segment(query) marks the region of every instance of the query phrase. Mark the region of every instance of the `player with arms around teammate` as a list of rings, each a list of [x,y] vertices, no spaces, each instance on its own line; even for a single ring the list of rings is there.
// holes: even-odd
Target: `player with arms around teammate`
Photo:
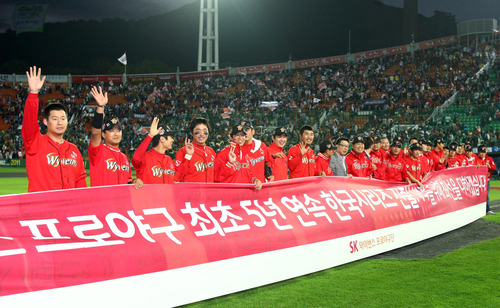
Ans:
[[[91,137],[88,151],[90,164],[91,186],[99,186],[116,185],[133,183],[137,189],[143,186],[142,180],[132,178],[131,169],[128,159],[125,154],[120,151],[119,146],[122,139],[122,127],[116,118],[111,119],[104,121],[104,109],[108,102],[107,92],[103,93],[100,86],[98,91],[94,85],[91,90],[92,95],[95,99],[98,105],[92,122]],[[103,144],[102,139],[103,137],[106,145]]]
[[[26,73],[30,92],[26,101],[23,120],[22,131],[21,131],[26,152],[26,162],[28,179],[29,183],[28,188],[28,192],[32,192],[87,187],[86,180],[86,172],[83,163],[83,159],[79,150],[75,145],[64,140],[63,137],[68,125],[68,115],[64,105],[56,103],[48,105],[45,109],[43,122],[47,127],[47,135],[42,135],[37,121],[39,108],[38,94],[44,83],[45,77],[41,78],[41,68],[37,71],[36,67],[30,67],[30,71]]]
[[[175,179],[176,182],[197,182],[214,183],[214,177],[215,163],[216,153],[212,148],[206,145],[209,135],[210,128],[209,127],[208,120],[201,118],[194,118],[190,124],[190,132],[193,139],[192,143],[187,137],[185,140],[185,147],[181,148],[177,153],[175,163],[176,168]]]
[[[165,154],[165,152],[171,150],[174,141],[173,137],[176,133],[175,131],[163,130],[162,127],[158,128],[159,119],[155,117],[150,127],[150,131],[142,143],[136,150],[133,156],[132,163],[137,172],[137,178],[142,180],[144,184],[173,184],[174,182],[175,169],[171,157]],[[151,144],[152,148],[151,150],[147,151],[147,147]]]

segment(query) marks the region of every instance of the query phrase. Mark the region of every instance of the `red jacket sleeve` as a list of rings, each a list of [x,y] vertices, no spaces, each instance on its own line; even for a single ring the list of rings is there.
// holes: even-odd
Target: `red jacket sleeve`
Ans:
[[[295,146],[293,146],[288,152],[288,165],[290,170],[294,170],[298,165],[302,163],[302,155],[301,155],[299,147]]]
[[[228,150],[224,150],[218,153],[217,154],[215,164],[215,182],[221,183],[225,183],[229,177],[233,176],[236,171],[233,166],[229,161],[228,154]]]
[[[32,154],[36,153],[37,149],[32,147],[35,138],[40,132],[39,126],[37,121],[38,117],[38,106],[39,108],[38,99],[38,94],[29,93],[25,106],[23,118],[22,130],[21,131],[23,139],[27,154]]]
[[[146,137],[136,150],[133,156],[132,161],[133,166],[136,171],[140,170],[142,164],[142,160],[144,156],[144,155],[147,151],[148,147],[152,140],[152,139],[148,134]]]
[[[176,182],[181,182],[187,173],[189,168],[190,160],[187,160],[185,157],[186,154],[185,147],[184,147],[180,149],[179,150],[176,155],[175,165],[176,169],[175,177],[174,177]]]

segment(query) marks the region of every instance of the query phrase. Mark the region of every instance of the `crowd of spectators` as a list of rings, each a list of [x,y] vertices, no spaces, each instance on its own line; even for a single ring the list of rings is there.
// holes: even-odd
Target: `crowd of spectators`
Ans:
[[[346,136],[351,139],[360,134],[393,138],[400,135],[405,141],[412,137],[429,139],[442,138],[449,141],[470,142],[475,146],[481,142],[491,146],[500,144],[500,131],[488,124],[500,119],[498,76],[498,64],[494,64],[489,71],[476,78],[476,73],[494,57],[494,47],[486,44],[477,47],[466,47],[456,44],[416,51],[414,55],[402,54],[327,66],[236,76],[217,76],[200,80],[191,80],[180,83],[163,81],[120,84],[100,84],[111,98],[105,117],[118,117],[124,126],[121,148],[130,157],[143,139],[154,116],[160,117],[160,125],[169,125],[171,129],[180,131],[172,155],[182,145],[188,131],[188,122],[194,117],[204,117],[210,120],[211,134],[208,144],[218,152],[228,143],[228,128],[243,120],[250,120],[257,131],[258,137],[268,145],[271,141],[271,130],[277,126],[284,126],[291,132],[288,147],[298,142],[298,129],[305,124],[316,126],[316,141]],[[65,138],[79,147],[83,155],[87,156],[90,122],[93,115],[93,100],[89,92],[91,85],[81,84],[68,88],[46,84],[40,93],[40,111],[53,100],[64,103],[68,107],[70,122]],[[10,125],[9,129],[0,132],[2,157],[22,157],[23,150],[20,129],[28,85],[18,84],[14,96],[0,94],[0,113],[4,123]],[[457,92],[457,102],[453,105],[454,111],[431,117],[432,112]],[[277,107],[258,107],[263,102],[279,102]],[[379,99],[379,103],[374,105],[364,104],[368,99]],[[467,118],[478,117],[478,125],[471,125]],[[57,98],[47,99],[53,93],[60,93]],[[40,118],[40,126],[43,133],[45,128]]]

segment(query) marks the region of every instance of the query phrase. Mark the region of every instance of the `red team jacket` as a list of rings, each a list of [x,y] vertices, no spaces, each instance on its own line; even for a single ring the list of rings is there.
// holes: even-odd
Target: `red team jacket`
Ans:
[[[186,152],[185,147],[181,148],[177,153],[175,163],[176,170],[175,177],[175,182],[198,182],[213,183],[215,180],[215,165],[216,153],[211,147],[199,145],[193,142],[193,144],[195,151],[190,160],[185,158]]]
[[[396,157],[395,157],[389,153],[387,156],[386,161],[386,171],[385,180],[388,181],[392,181],[401,182],[405,180],[406,178],[406,163],[404,158],[400,155]]]
[[[131,168],[127,157],[117,148],[107,146],[102,143],[95,148],[90,142],[88,151],[90,164],[91,184],[92,187],[99,186],[116,185],[127,184],[132,181]]]
[[[137,178],[141,179],[144,184],[173,184],[174,182],[175,169],[171,157],[161,153],[153,149],[146,151],[152,139],[148,134],[144,140],[134,153],[132,160],[133,166],[137,172]]]
[[[83,187],[88,187],[85,180],[86,174],[82,156],[78,148],[72,143],[65,141],[60,144],[54,141],[49,137],[40,133],[39,126],[37,121],[38,115],[38,95],[30,93],[26,101],[23,120],[22,131],[21,131],[26,152],[26,166],[29,183],[28,188],[28,192],[32,192]]]
[[[460,156],[455,155],[453,158],[448,158],[447,162],[448,166],[448,169],[456,168],[466,166],[466,161]]]
[[[270,157],[267,146],[259,140],[253,139],[251,144],[244,144],[242,148],[244,155],[248,155],[251,165],[251,170],[254,176],[256,176],[262,183],[266,183],[265,170],[265,161],[271,162]]]
[[[324,171],[327,177],[328,176],[334,176],[333,172],[329,164],[330,160],[330,158],[321,153],[319,153],[316,160],[316,165],[317,171],[318,173],[322,171]]]
[[[477,158],[476,154],[473,154],[469,157],[465,156],[466,166],[475,166],[477,165],[477,161],[478,157]]]
[[[420,161],[422,165],[422,174],[424,175],[428,173],[432,170],[433,166],[433,162],[430,158],[429,155],[430,151],[428,154],[424,153],[419,156]]]
[[[313,150],[310,148],[308,148],[306,153],[302,157],[300,149],[300,144],[297,144],[289,149],[288,154],[287,152],[289,167],[289,178],[291,179],[295,178],[315,176],[319,173],[316,168],[316,157]]]
[[[277,153],[282,152],[284,153],[283,148],[281,148],[274,143],[270,143],[272,144],[268,147],[268,150],[270,158],[270,164],[269,164],[273,171],[273,174],[275,178],[274,180],[277,181],[282,180],[286,180],[288,176],[288,157],[282,158],[273,158],[272,155]]]
[[[215,164],[215,176],[216,174],[215,182],[222,183],[252,183],[255,177],[252,173],[250,164],[251,164],[249,156],[244,154],[239,145],[236,145],[234,153],[236,154],[236,162],[233,164],[230,163],[228,154],[232,146],[228,146],[221,151],[217,153]]]
[[[439,163],[439,159],[443,156],[445,155],[443,150],[438,152],[434,149],[430,152],[429,157],[430,157],[432,161],[433,169],[431,170],[437,171],[446,169],[445,163],[441,164]]]
[[[370,161],[367,157],[365,152],[360,153],[362,154],[357,154],[352,151],[346,156],[345,160],[347,165],[348,170],[348,174],[350,174],[354,177],[367,177],[373,174],[373,169]]]
[[[490,156],[486,155],[484,159],[481,159],[478,155],[477,158],[477,163],[482,166],[484,165],[485,167],[486,163],[488,163],[490,164],[490,168],[488,168],[488,179],[492,178],[491,177],[491,172],[495,170],[496,170],[496,165],[494,161]]]
[[[370,159],[372,163],[376,165],[377,170],[374,171],[375,177],[376,179],[385,180],[385,164],[383,163],[387,154],[386,153],[382,148],[378,151],[372,150],[370,153]]]
[[[406,156],[408,157],[405,157],[405,165],[406,171],[410,173],[416,180],[421,181],[423,178],[423,169],[422,165],[421,158],[426,159],[425,157],[419,156],[416,160],[412,159],[410,156]],[[405,178],[407,177],[405,174]]]

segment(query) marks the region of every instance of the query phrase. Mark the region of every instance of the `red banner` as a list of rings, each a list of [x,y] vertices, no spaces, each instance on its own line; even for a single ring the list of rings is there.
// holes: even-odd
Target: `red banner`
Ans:
[[[107,76],[103,75],[98,75],[100,76],[72,76],[72,82],[75,83],[91,83],[104,82],[106,83],[110,81],[117,82],[122,82],[122,76],[120,75],[111,75]]]
[[[406,45],[402,45],[402,46],[393,47],[377,50],[365,52],[357,53],[355,55],[355,59],[358,60],[369,59],[376,58],[384,56],[388,56],[398,54],[409,52],[407,51],[407,47]]]
[[[262,65],[243,67],[235,68],[235,74],[245,75],[248,74],[264,73],[266,72],[283,70],[286,69],[286,63],[278,63],[274,64]]]
[[[125,283],[120,278],[159,272],[180,275],[177,270],[196,271],[199,265],[232,267],[228,264],[215,261],[237,259],[241,262],[288,252],[287,248],[314,249],[337,240],[343,240],[335,253],[343,256],[337,265],[399,247],[447,231],[484,216],[487,187],[487,168],[466,167],[432,173],[424,182],[426,188],[423,192],[416,186],[370,179],[329,177],[323,180],[319,177],[290,180],[265,184],[261,191],[254,190],[251,184],[202,184],[146,185],[138,191],[131,185],[78,189],[6,196],[0,197],[0,305],[11,302],[20,302],[25,296],[7,296],[27,292],[27,299],[35,291],[73,286],[118,279],[117,283]],[[404,235],[393,228],[429,219],[442,219],[419,231],[413,226]],[[333,266],[330,262],[334,256],[330,256],[326,265],[306,266],[309,272]],[[185,303],[196,299],[189,286],[184,286],[190,295],[189,299],[171,302],[177,304]],[[443,220],[449,213],[463,213],[462,218]],[[195,271],[196,280],[203,281],[206,277]],[[273,264],[268,266],[259,262],[271,275]],[[268,282],[291,278],[285,275]],[[60,291],[71,295],[71,288]],[[227,281],[230,293],[233,281]],[[98,285],[91,284],[87,286],[104,289]],[[138,294],[143,294],[135,282]],[[470,209],[475,209],[474,213],[464,211]]]
[[[345,61],[345,57],[346,56],[342,55],[341,56],[337,56],[322,58],[313,59],[305,60],[295,61],[295,67],[298,68],[302,68],[318,66],[329,65],[333,64],[344,63]]]
[[[192,79],[207,78],[217,76],[229,76],[229,70],[225,69],[226,70],[206,71],[198,72],[180,73],[179,76],[180,80],[187,80]]]
[[[458,38],[455,34],[454,36],[445,37],[443,38],[437,39],[421,42],[419,43],[420,49],[427,49],[432,48],[438,46],[453,44],[458,42]]]
[[[131,75],[127,75],[127,81],[130,82],[137,82],[158,81],[174,81],[176,80],[176,76],[175,72],[170,74],[143,74]]]

